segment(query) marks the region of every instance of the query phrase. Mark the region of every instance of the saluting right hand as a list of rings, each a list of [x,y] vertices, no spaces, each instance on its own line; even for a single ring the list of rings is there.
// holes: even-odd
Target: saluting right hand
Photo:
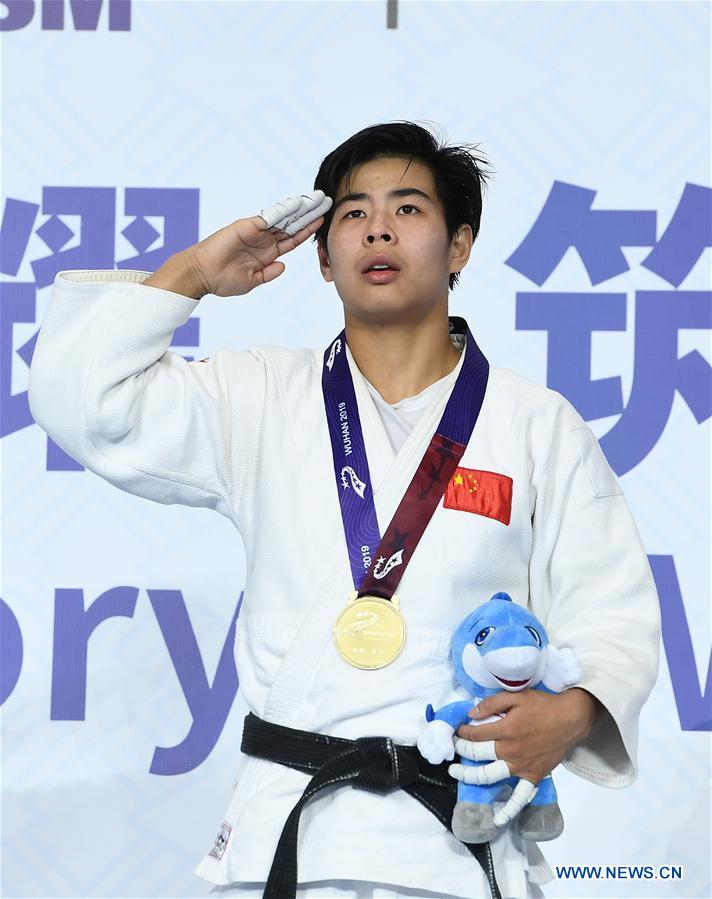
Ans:
[[[191,296],[211,294],[224,297],[246,294],[254,288],[277,278],[285,269],[284,263],[277,261],[278,257],[294,249],[316,232],[323,222],[323,217],[334,201],[319,189],[310,193],[288,198],[250,218],[240,219],[221,229],[172,258],[175,267],[163,277],[160,269],[142,283],[152,286],[176,290],[175,281],[171,283],[169,278],[181,268],[180,285],[188,284]]]

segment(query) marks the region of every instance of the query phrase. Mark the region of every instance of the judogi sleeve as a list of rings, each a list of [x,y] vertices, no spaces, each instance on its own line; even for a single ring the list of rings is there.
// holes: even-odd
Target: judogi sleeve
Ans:
[[[659,663],[660,615],[657,592],[648,559],[623,492],[593,433],[570,403],[557,393],[552,414],[542,416],[547,425],[539,430],[539,449],[534,455],[537,487],[533,523],[534,539],[530,564],[530,595],[533,612],[543,621],[554,646],[571,646],[579,656],[584,672],[579,685],[598,699],[603,707],[586,742],[573,749],[563,765],[587,780],[614,788],[630,785],[637,775],[638,715],[655,682]]]
[[[212,508],[231,519],[235,513],[234,504],[241,488],[237,481],[255,453],[250,448],[259,426],[265,391],[264,364],[258,353],[220,349],[206,361],[190,361],[168,349],[175,330],[187,321],[200,302],[173,292],[140,284],[150,273],[129,271],[75,271],[58,273],[38,337],[30,369],[28,400],[34,420],[67,454],[95,473],[124,491],[162,503]],[[233,453],[242,455],[242,466],[233,466]],[[241,445],[235,448],[234,434],[239,434]]]

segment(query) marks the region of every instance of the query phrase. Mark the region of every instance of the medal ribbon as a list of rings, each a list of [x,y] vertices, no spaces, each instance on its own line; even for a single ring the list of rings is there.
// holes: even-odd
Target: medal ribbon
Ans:
[[[392,597],[434,512],[466,448],[480,412],[488,380],[489,364],[476,343],[464,318],[450,317],[450,332],[466,334],[466,349],[461,369],[435,433],[382,539],[379,531],[367,457],[353,383],[345,350],[346,346],[345,329],[334,341],[324,355],[322,386],[341,512],[354,585],[360,595],[372,595],[387,599]]]

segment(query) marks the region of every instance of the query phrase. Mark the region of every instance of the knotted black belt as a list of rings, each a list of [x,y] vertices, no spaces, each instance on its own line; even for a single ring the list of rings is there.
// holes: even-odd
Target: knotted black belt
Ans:
[[[298,730],[267,722],[250,713],[245,718],[241,748],[242,752],[314,774],[288,817],[281,834],[262,899],[291,899],[297,895],[297,840],[300,815],[308,800],[326,786],[351,784],[356,787],[380,793],[399,787],[423,804],[450,832],[452,815],[457,796],[457,783],[448,773],[448,762],[435,766],[426,761],[415,746],[406,746],[395,743],[388,737],[365,737],[352,740]],[[502,899],[495,877],[493,862],[489,843],[465,844],[482,868],[488,880],[493,899]]]

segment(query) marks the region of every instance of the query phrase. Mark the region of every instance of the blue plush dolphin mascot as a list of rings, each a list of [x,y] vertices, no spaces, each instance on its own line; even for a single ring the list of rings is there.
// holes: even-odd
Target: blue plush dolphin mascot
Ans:
[[[454,758],[453,734],[462,724],[488,723],[500,716],[476,722],[468,718],[469,710],[487,696],[506,690],[515,692],[530,688],[552,693],[560,692],[576,683],[581,677],[581,666],[573,650],[566,648],[558,649],[550,644],[545,629],[536,617],[512,600],[507,593],[500,592],[474,610],[456,629],[451,644],[451,656],[457,679],[475,701],[452,702],[435,712],[430,704],[426,710],[427,724],[416,742],[423,757],[434,765]],[[452,820],[453,833],[463,842],[476,844],[496,837],[498,829],[520,812],[517,823],[519,832],[524,839],[538,841],[554,839],[563,831],[563,822],[553,781],[550,774],[537,785],[510,775],[495,783],[458,782],[458,797]],[[461,757],[461,765],[479,767],[492,760],[492,755],[476,761],[477,754],[485,744],[471,741],[472,759]],[[507,798],[506,805],[495,814],[493,802]],[[477,775],[462,768],[462,775],[476,781]],[[508,772],[506,762],[500,760],[504,772]]]

